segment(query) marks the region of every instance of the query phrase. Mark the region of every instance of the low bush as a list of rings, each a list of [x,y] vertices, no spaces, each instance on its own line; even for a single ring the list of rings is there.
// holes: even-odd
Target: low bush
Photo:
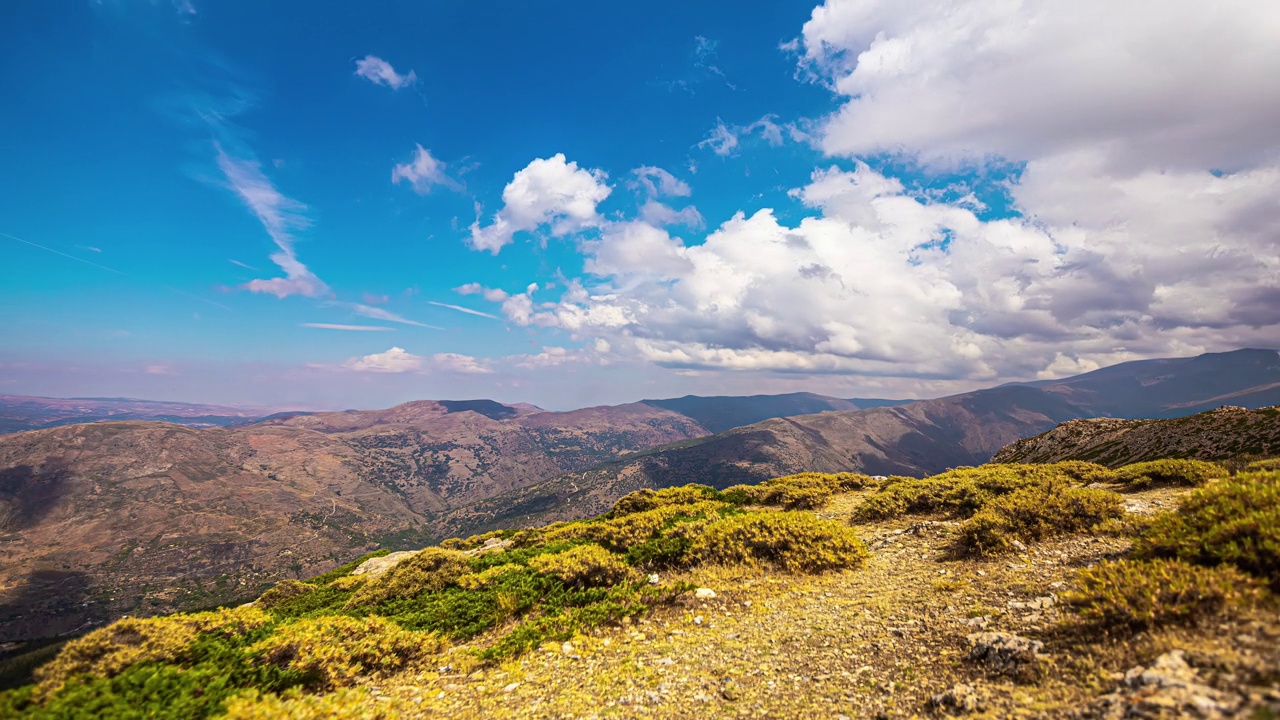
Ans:
[[[1280,457],[1254,461],[1249,463],[1245,468],[1246,473],[1247,472],[1280,471]]]
[[[254,603],[256,607],[270,609],[283,604],[298,597],[314,592],[319,588],[314,584],[301,582],[296,580],[284,580],[262,594]],[[338,577],[334,582],[343,579]]]
[[[332,693],[321,695],[302,694],[295,689],[278,694],[249,690],[231,697],[226,704],[226,712],[218,720],[313,720],[317,718],[357,718],[361,720],[399,720],[419,709],[415,705],[383,696],[374,697],[364,688],[344,688]]]
[[[860,566],[870,554],[852,528],[838,522],[820,519],[809,513],[797,512],[760,512],[740,515],[709,524],[693,542],[688,554],[694,563],[743,563],[769,565],[783,571],[813,573]]]
[[[957,535],[957,549],[966,554],[989,555],[1011,550],[1015,541],[1029,542],[1090,529],[1109,519],[1118,519],[1124,515],[1123,503],[1119,496],[1109,491],[1068,486],[1058,482],[1041,485],[1031,485],[994,499],[962,524]]]
[[[1137,489],[1160,486],[1176,486],[1199,487],[1212,480],[1227,477],[1228,473],[1226,469],[1214,463],[1190,459],[1163,459],[1153,461],[1130,464],[1115,470],[1116,481]]]
[[[476,590],[493,585],[501,577],[509,573],[522,571],[525,566],[514,563],[503,563],[486,569],[478,573],[469,573],[458,578],[457,582],[460,587],[470,590]]]
[[[421,593],[439,590],[451,584],[470,570],[467,556],[461,551],[432,547],[424,550],[400,562],[380,577],[367,582],[347,602],[349,608],[375,605],[395,597],[412,597]]]
[[[1219,481],[1193,492],[1181,501],[1177,510],[1160,516],[1135,541],[1135,557],[1176,559],[1208,567],[1230,564],[1271,584],[1274,589],[1280,590],[1280,472],[1241,473],[1233,478]]]
[[[1258,581],[1229,566],[1205,568],[1177,560],[1155,560],[1145,561],[1119,560],[1081,571],[1076,579],[1080,587],[1064,596],[1065,603],[1074,608],[1085,622],[1103,627],[1139,630],[1170,624],[1197,624],[1213,620],[1218,616],[1253,605],[1259,598],[1261,585]]]
[[[530,559],[529,567],[540,573],[555,577],[568,586],[580,588],[603,587],[638,581],[638,572],[626,564],[616,555],[596,545],[581,545],[562,552],[537,556]]]
[[[1068,482],[1072,481],[1065,473],[1051,466],[993,464],[975,468],[957,468],[941,474],[922,479],[908,478],[891,478],[881,484],[877,492],[864,500],[854,511],[854,520],[871,521],[888,519],[905,514],[938,513],[957,514],[964,517],[972,514],[992,499],[1020,488],[1053,480]]]
[[[658,490],[642,489],[623,496],[615,504],[609,516],[617,517],[673,505],[690,505],[703,502],[720,500],[720,493],[710,486],[692,484],[683,486],[663,488]]]
[[[726,512],[734,508],[729,503],[715,501],[702,501],[689,504],[679,504],[665,505],[604,520],[584,521],[565,524],[545,531],[540,538],[542,542],[551,543],[559,541],[580,541],[597,543],[611,550],[621,552],[659,537],[664,530],[679,522],[700,518],[710,513]]]
[[[1115,471],[1103,465],[1091,462],[1076,460],[1069,460],[1046,464],[1045,467],[1059,472],[1083,484],[1102,482],[1116,482],[1116,476]]]
[[[301,674],[308,686],[324,689],[350,685],[358,677],[364,675],[381,675],[401,669],[413,662],[439,652],[441,644],[436,635],[406,631],[393,622],[379,617],[353,618],[342,616],[326,616],[301,620],[277,628],[273,634],[250,648],[248,652],[256,664],[264,664]]]
[[[869,476],[853,473],[821,473],[807,472],[771,479],[757,485],[737,485],[726,489],[721,496],[726,501],[741,505],[755,504],[777,506],[789,509],[814,509],[822,506],[836,493],[862,489],[874,485],[875,481]]]
[[[45,699],[58,691],[70,678],[85,675],[109,680],[131,666],[141,663],[174,662],[185,659],[200,633],[216,633],[226,635],[239,635],[269,624],[270,617],[257,608],[236,608],[236,609],[144,619],[126,618],[67,643],[53,661],[37,669],[34,676],[37,684],[34,696],[39,700]]]

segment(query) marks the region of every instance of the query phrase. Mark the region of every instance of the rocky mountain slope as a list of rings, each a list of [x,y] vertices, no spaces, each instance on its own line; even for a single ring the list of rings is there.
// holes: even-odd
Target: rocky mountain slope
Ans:
[[[503,495],[446,514],[433,521],[433,528],[444,534],[585,517],[604,511],[619,497],[636,489],[665,487],[696,482],[721,487],[803,471],[925,475],[956,466],[981,464],[1010,442],[1046,431],[1067,420],[1098,417],[1149,418],[1188,414],[1220,405],[1223,398],[1254,407],[1269,406],[1280,400],[1280,352],[1248,349],[1186,358],[1132,362],[1058,381],[1008,385],[944,398],[854,412],[832,412],[764,421],[704,438],[655,449]]]
[[[282,583],[245,606],[205,613],[123,621],[72,642],[0,697],[0,716],[33,720],[55,717],[305,718],[762,717],[902,719],[936,717],[1057,719],[1166,718],[1275,718],[1280,711],[1280,567],[1275,563],[1280,471],[1208,480],[1189,474],[1160,485],[1132,484],[1100,467],[1078,462],[1059,465],[987,465],[920,480],[877,481],[866,476],[806,474],[721,493],[693,486],[627,496],[608,515],[577,523],[452,540],[418,551],[362,559],[319,577]],[[787,500],[804,489],[804,508]]]
[[[284,577],[320,571],[377,546],[427,542],[427,523],[435,514],[656,445],[707,434],[704,429],[683,415],[641,404],[555,413],[483,403],[412,403],[383,411],[317,414],[279,419],[241,428],[196,430],[166,423],[131,422],[82,424],[0,437],[0,642],[61,633],[125,612],[183,609],[231,601]]]
[[[53,398],[11,395],[0,395],[0,434],[53,427],[76,423],[116,420],[155,420],[197,427],[216,427],[234,425],[258,418],[266,412],[260,410],[213,405],[143,400],[128,398]]]
[[[912,401],[863,398],[842,399],[810,393],[792,393],[777,395],[733,396],[698,396],[690,395],[678,398],[641,401],[646,404],[674,411],[693,419],[713,433],[717,433],[774,418],[813,414],[828,411],[853,411],[906,404]]]
[[[1043,434],[1017,441],[1001,449],[993,458],[994,462],[1044,463],[1070,459],[1086,460],[1113,467],[1165,457],[1188,458],[1217,461],[1280,455],[1280,405],[1254,410],[1233,406],[1225,406],[1218,409],[1182,418],[1151,420],[1085,419],[1068,421]]]

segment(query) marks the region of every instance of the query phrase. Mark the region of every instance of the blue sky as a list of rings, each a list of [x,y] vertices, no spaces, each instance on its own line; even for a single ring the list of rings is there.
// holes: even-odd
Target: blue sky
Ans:
[[[931,2],[975,36],[1041,32],[1001,44],[938,39],[934,17],[873,0],[758,3],[596,3],[17,1],[0,10],[0,89],[10,110],[0,115],[0,393],[102,395],[316,407],[371,407],[417,398],[486,396],[559,408],[668,395],[810,390],[841,395],[924,396],[1011,380],[1070,374],[1119,360],[1275,343],[1275,217],[1254,209],[1276,195],[1276,132],[1269,127],[1277,53],[1253,27],[1271,9],[1239,1],[1205,19],[1192,3],[1174,3],[1162,32],[1143,28],[1139,11],[1108,19],[1033,3],[1004,14],[983,3]],[[1204,50],[1233,71],[1230,83],[1190,65],[1164,65],[1169,87],[1153,82],[1127,46],[1172,50],[1210,23],[1227,39]],[[1043,30],[1028,31],[1021,13],[1041,18]]]

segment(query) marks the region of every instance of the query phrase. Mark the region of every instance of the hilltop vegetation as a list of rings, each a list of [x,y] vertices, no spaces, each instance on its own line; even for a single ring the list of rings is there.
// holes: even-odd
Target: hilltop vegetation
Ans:
[[[1181,418],[1149,420],[1129,420],[1110,418],[1070,420],[1045,433],[1014,442],[997,452],[992,462],[1052,462],[1071,458],[1092,461],[1111,467],[1166,458],[1186,458],[1220,462],[1252,457],[1268,457],[1280,453],[1280,406],[1263,407],[1255,410],[1227,406],[1210,411]]]
[[[1045,465],[986,465],[923,478],[807,473],[722,490],[696,485],[634,492],[594,519],[454,539],[415,553],[377,553],[308,581],[284,581],[247,607],[118,622],[72,642],[36,672],[33,684],[0,695],[3,717],[274,717],[571,714],[575,716],[702,713],[899,715],[968,708],[1005,716],[1024,706],[1055,717],[1093,701],[1107,685],[1105,667],[1150,660],[1174,646],[1202,653],[1241,633],[1280,638],[1273,592],[1280,588],[1280,472],[1263,469],[1226,477],[1226,470],[1200,463],[1161,463],[1156,483],[1151,466],[1111,469],[1082,461]],[[1263,712],[1280,674],[1239,669],[1219,690]],[[1276,668],[1277,650],[1246,644],[1228,664]],[[1039,637],[987,632],[1001,626]],[[796,668],[794,679],[779,683],[781,668]]]

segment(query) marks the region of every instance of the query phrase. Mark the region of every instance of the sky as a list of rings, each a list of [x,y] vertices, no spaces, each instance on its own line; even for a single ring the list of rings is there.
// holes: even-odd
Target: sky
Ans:
[[[1007,382],[1066,376],[1127,360],[1280,345],[1280,6],[1271,0],[1077,0],[838,0],[799,2],[589,2],[138,0],[6,0],[0,21],[0,394],[113,396],[310,409],[373,408],[410,400],[484,397],[561,409],[658,397],[808,391],[844,397],[929,397]]]

